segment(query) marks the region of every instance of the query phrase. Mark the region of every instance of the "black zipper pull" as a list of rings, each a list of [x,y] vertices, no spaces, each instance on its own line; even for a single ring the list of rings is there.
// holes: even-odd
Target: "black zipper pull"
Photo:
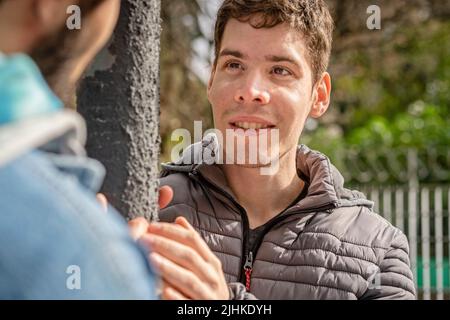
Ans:
[[[253,254],[251,250],[247,255],[246,262],[244,265],[244,269],[246,278],[246,290],[250,292],[251,277],[253,262]]]
[[[196,181],[198,181],[198,174],[197,169],[193,168],[195,169],[192,170],[188,173],[189,177],[190,177]]]

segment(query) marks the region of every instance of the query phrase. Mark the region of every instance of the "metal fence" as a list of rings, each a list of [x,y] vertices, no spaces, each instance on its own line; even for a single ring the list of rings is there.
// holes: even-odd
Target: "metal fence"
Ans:
[[[379,161],[367,161],[360,158],[368,158],[361,155],[357,166],[354,155],[340,161],[347,164],[344,169],[344,175],[349,182],[351,187],[364,192],[369,199],[375,202],[375,210],[408,236],[410,248],[410,260],[419,299],[450,299],[450,196],[450,152],[445,150],[425,152],[421,153],[412,149],[404,150],[389,151],[389,159],[378,159]],[[393,168],[398,171],[392,175]],[[368,167],[371,162],[374,167]]]
[[[411,188],[403,186],[380,186],[373,186],[361,187],[360,190],[366,194],[368,198],[375,202],[375,211],[384,216],[387,220],[400,229],[408,236],[410,248],[410,255],[411,267],[414,275],[416,286],[420,299],[450,299],[450,285],[449,281],[450,275],[449,263],[450,251],[449,239],[450,223],[450,208],[448,204],[450,197],[450,187],[441,185],[422,185],[416,188]]]

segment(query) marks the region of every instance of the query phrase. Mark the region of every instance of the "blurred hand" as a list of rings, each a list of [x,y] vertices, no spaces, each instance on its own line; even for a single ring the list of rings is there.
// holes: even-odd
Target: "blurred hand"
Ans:
[[[222,270],[222,266],[220,261],[210,249],[198,233],[188,222],[184,217],[178,217],[174,223],[151,223],[148,227],[148,232],[138,239],[144,245],[151,249],[150,259],[153,264],[158,270],[163,281],[162,298],[169,300],[194,299],[199,300],[214,299],[225,300],[229,299],[229,293],[227,284]]]

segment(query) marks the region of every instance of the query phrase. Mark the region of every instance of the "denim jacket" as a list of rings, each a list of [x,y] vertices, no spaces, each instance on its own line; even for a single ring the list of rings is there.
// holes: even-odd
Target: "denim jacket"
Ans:
[[[129,236],[125,221],[112,207],[105,214],[94,197],[102,182],[105,171],[103,166],[95,160],[86,157],[83,147],[86,136],[85,124],[79,115],[70,111],[53,111],[15,119],[0,125],[0,299],[155,299],[155,276],[147,262],[146,253],[134,243]],[[0,81],[0,87],[6,85]]]

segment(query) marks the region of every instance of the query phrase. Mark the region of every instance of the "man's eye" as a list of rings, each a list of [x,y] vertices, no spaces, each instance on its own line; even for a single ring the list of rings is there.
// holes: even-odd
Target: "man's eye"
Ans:
[[[288,76],[293,74],[288,70],[284,68],[280,67],[275,67],[274,69],[273,67],[272,73],[277,75],[284,76]]]
[[[229,62],[226,66],[226,68],[231,69],[241,69],[242,67],[240,63],[232,62],[230,64]]]

